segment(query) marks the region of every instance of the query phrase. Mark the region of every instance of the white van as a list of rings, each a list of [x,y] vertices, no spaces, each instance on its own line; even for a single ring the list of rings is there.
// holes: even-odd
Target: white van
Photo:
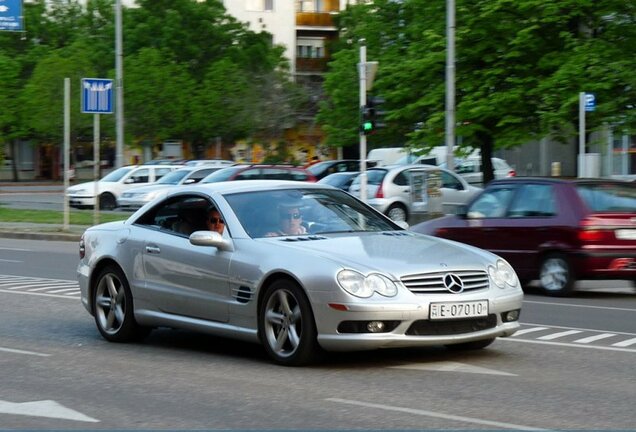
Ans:
[[[402,157],[407,155],[407,150],[403,147],[393,147],[389,148],[381,148],[373,149],[368,153],[367,158],[368,161],[376,162],[376,166],[383,166],[395,164]]]

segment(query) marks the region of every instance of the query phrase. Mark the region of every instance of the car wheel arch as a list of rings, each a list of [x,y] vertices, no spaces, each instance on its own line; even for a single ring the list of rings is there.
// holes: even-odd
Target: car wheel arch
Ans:
[[[308,298],[309,298],[305,289],[300,281],[292,275],[285,272],[279,271],[270,274],[264,279],[260,286],[258,290],[257,303],[256,301],[257,309],[257,322],[258,322],[261,306],[263,300],[264,294],[267,290],[267,288],[275,282],[279,280],[284,279],[296,284],[300,287]]]

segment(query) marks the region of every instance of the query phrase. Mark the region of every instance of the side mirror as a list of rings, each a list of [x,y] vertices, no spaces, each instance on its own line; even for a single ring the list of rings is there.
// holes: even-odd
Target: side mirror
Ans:
[[[130,177],[131,178],[127,178],[124,182],[126,184],[131,184],[135,183],[135,182],[134,178]]]
[[[213,231],[195,231],[190,235],[189,240],[191,244],[199,246],[204,246],[215,247],[220,250],[227,251],[233,251],[233,247],[230,241],[225,239],[222,235],[217,232]]]
[[[196,180],[191,178],[190,179],[186,179],[184,182],[184,184],[191,184],[196,182]]]

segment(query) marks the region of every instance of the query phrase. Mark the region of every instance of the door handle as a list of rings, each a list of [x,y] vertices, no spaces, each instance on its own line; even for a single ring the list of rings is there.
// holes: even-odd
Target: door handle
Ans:
[[[146,252],[152,254],[159,254],[160,252],[160,248],[155,246],[146,246]]]

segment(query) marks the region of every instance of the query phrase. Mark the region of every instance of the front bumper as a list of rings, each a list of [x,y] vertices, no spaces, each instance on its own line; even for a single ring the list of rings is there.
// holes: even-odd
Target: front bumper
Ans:
[[[73,207],[90,206],[94,206],[95,202],[95,197],[93,196],[77,195],[68,195],[69,205]]]
[[[388,303],[372,305],[356,304],[348,305],[348,311],[336,310],[328,306],[328,300],[323,307],[317,308],[315,312],[318,329],[318,342],[324,349],[332,351],[344,351],[399,347],[412,347],[456,344],[500,337],[512,336],[520,326],[518,319],[511,321],[504,321],[505,314],[512,311],[521,311],[523,293],[519,290],[510,295],[488,299],[488,317],[477,319],[429,320],[429,307],[431,302],[446,301],[469,301],[479,299],[479,294],[473,298],[430,297],[423,295],[418,303],[397,305]],[[338,332],[344,322],[367,322],[370,321],[380,321],[392,324],[390,331],[378,333],[366,332]]]

